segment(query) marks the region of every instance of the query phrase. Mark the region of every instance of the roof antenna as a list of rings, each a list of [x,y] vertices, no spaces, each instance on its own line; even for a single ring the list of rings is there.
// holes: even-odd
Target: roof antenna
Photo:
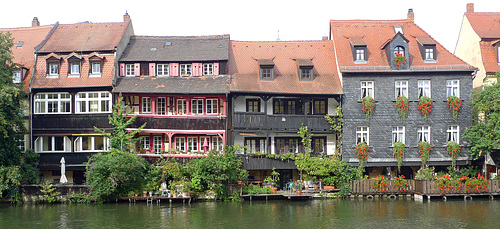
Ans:
[[[280,41],[281,40],[279,34],[279,29],[278,31],[278,36],[276,40],[276,41]]]

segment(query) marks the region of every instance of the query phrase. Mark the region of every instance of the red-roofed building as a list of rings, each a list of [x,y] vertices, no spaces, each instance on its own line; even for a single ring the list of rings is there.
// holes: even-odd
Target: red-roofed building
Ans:
[[[93,153],[109,150],[109,140],[98,134],[94,131],[94,127],[111,131],[112,127],[108,121],[108,117],[112,112],[112,91],[118,67],[117,59],[119,59],[134,32],[129,15],[125,14],[124,22],[106,23],[92,23],[62,24],[56,23],[50,37],[35,51],[36,70],[29,83],[32,109],[31,120],[31,130],[33,150],[41,155],[39,167],[43,174],[44,179],[56,182],[60,176],[60,164],[61,156],[65,158],[67,169],[67,177],[70,183],[80,184],[85,179],[83,175],[85,168],[84,164]]]
[[[231,41],[229,52],[229,69],[232,79],[230,88],[231,102],[230,108],[231,122],[227,130],[231,132],[231,144],[237,144],[246,146],[246,160],[243,160],[243,168],[249,170],[251,179],[262,180],[268,175],[273,167],[280,172],[280,187],[284,187],[289,179],[298,180],[299,176],[294,163],[275,163],[279,160],[270,160],[268,164],[253,162],[252,154],[264,153],[277,155],[304,152],[302,141],[298,131],[302,124],[307,127],[314,135],[312,139],[312,147],[313,155],[335,155],[339,133],[330,130],[330,125],[325,119],[325,115],[334,116],[337,108],[341,102],[342,86],[337,73],[333,45],[330,40],[319,40],[317,41],[281,41],[265,42]]]
[[[462,147],[457,163],[461,165],[467,164],[471,157],[465,151],[466,142],[460,139],[460,134],[472,123],[472,114],[470,106],[472,87],[472,75],[477,69],[452,54],[414,23],[414,12],[410,9],[406,20],[331,20],[330,25],[331,33],[330,37],[334,44],[337,67],[342,80],[344,95],[342,102],[344,116],[342,160],[357,166],[359,161],[355,151],[356,145],[361,142],[367,143],[370,147],[367,163],[366,174],[373,176],[380,174],[396,174],[398,162],[393,153],[393,147],[396,142],[401,142],[406,145],[406,152],[400,173],[411,179],[421,165],[421,160],[417,145],[420,141],[427,141],[433,146],[428,161],[429,165],[446,167],[450,165],[452,160],[444,146],[450,141],[457,141]],[[423,95],[433,99],[433,106],[428,119],[424,119],[417,106]],[[448,108],[447,98],[452,95],[459,97],[463,102],[457,118],[455,121]],[[403,96],[409,99],[409,110],[404,121],[398,114],[396,107],[397,98]],[[362,110],[363,104],[362,99],[369,96],[376,100],[373,114],[369,120]]]
[[[482,88],[483,84],[490,84],[496,81],[495,73],[500,71],[500,12],[474,12],[474,3],[468,3],[465,12],[462,23],[458,41],[455,50],[455,55],[456,55],[469,63],[479,68],[479,70],[474,80],[474,89],[477,90]]]

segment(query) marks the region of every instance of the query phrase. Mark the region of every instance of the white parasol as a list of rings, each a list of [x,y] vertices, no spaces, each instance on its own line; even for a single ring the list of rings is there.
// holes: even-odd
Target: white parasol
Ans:
[[[65,160],[63,156],[60,162],[61,164],[61,175],[60,182],[61,184],[68,183],[68,181],[65,174]]]

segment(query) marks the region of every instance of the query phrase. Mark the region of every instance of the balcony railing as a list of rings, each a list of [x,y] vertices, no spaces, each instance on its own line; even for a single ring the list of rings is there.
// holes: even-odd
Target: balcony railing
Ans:
[[[133,124],[128,127],[136,128],[146,123],[145,129],[171,129],[194,130],[226,130],[226,122],[225,118],[208,118],[186,118],[162,117],[137,116],[137,118]]]
[[[53,115],[45,114],[43,115],[33,115],[33,128],[34,132],[48,130],[46,131],[61,130],[70,130],[74,133],[78,133],[79,130],[93,131],[94,126],[101,128],[113,128],[109,123],[108,116],[109,114],[55,114]]]
[[[233,113],[233,128],[258,129],[299,129],[302,123],[310,129],[317,130],[330,130],[330,125],[325,119],[323,115],[270,115],[260,114],[238,113]]]

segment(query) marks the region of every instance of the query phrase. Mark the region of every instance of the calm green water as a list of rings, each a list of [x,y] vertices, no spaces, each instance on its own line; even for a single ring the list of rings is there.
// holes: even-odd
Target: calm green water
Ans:
[[[500,228],[500,200],[489,201],[485,200],[464,201],[460,200],[443,202],[437,201],[420,203],[409,200],[316,200],[304,202],[272,201],[258,201],[237,203],[227,202],[206,202],[187,204],[167,204],[148,206],[144,203],[129,204],[127,203],[100,205],[38,205],[0,206],[0,228],[150,228],[255,228],[259,229],[272,228],[370,228],[374,229],[391,228]]]

